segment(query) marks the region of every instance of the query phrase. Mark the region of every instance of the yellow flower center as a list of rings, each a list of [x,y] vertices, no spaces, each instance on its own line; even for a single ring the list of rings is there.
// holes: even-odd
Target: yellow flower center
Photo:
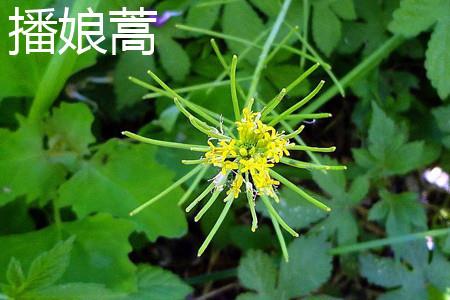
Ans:
[[[269,169],[279,162],[284,155],[289,156],[289,152],[286,147],[290,144],[288,139],[284,138],[284,135],[279,133],[271,126],[267,125],[260,121],[260,113],[255,113],[246,108],[243,111],[241,120],[235,122],[238,134],[238,138],[219,139],[216,145],[209,141],[210,150],[205,155],[206,162],[217,167],[221,168],[222,174],[235,174],[228,193],[233,193],[234,197],[238,197],[241,191],[242,185],[245,181],[247,189],[249,186],[260,195],[266,195],[276,198],[274,188],[280,183],[269,176]]]

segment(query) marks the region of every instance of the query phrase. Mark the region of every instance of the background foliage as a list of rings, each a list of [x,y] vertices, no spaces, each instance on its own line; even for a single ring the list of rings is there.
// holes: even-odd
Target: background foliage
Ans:
[[[188,152],[132,143],[120,137],[120,131],[128,129],[161,139],[203,144],[206,140],[191,129],[169,100],[127,80],[131,76],[152,84],[146,72],[150,68],[174,87],[183,89],[190,100],[227,116],[232,114],[225,74],[211,47],[210,38],[215,36],[228,62],[234,52],[240,56],[238,80],[248,90],[262,47],[280,11],[281,0],[171,0],[164,1],[92,0],[6,0],[0,2],[0,116],[0,275],[1,299],[182,299],[189,297],[220,299],[450,299],[450,248],[449,221],[450,189],[444,177],[450,166],[450,0],[292,0],[269,55],[271,59],[263,69],[256,93],[263,100],[270,99],[311,64],[310,59],[322,62],[322,69],[289,93],[286,105],[293,103],[321,79],[327,80],[325,92],[301,112],[332,112],[334,119],[310,121],[301,137],[311,146],[337,146],[338,151],[330,156],[316,156],[322,163],[346,163],[349,171],[332,173],[279,170],[293,181],[304,186],[333,209],[327,215],[285,188],[279,190],[281,202],[275,207],[291,226],[303,233],[299,239],[289,239],[290,263],[283,262],[268,218],[263,218],[257,233],[250,233],[250,217],[243,201],[238,201],[205,255],[197,259],[195,251],[219,214],[222,204],[217,203],[198,225],[176,204],[191,182],[173,191],[156,204],[135,217],[128,217],[129,211],[159,193],[189,170],[179,162],[190,157]],[[8,19],[16,5],[22,9],[55,7],[57,18],[68,5],[74,13],[91,8],[99,12],[143,6],[163,12],[176,11],[182,14],[153,29],[156,37],[156,55],[147,57],[132,51],[113,56],[88,52],[80,56],[70,52],[53,56],[42,54],[8,56],[13,41],[7,36],[13,25]],[[437,166],[443,171],[440,188],[424,179],[424,170]],[[106,48],[115,29],[105,26]],[[199,191],[214,174],[208,173],[195,191]],[[256,207],[261,216],[268,216],[263,207]]]

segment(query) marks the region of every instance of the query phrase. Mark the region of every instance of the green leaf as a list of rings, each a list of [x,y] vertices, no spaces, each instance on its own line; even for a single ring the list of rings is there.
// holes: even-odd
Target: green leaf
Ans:
[[[94,120],[92,113],[86,105],[82,103],[71,104],[63,102],[58,108],[53,109],[52,115],[46,122],[46,132],[49,138],[49,148],[56,151],[74,151],[81,156],[89,153],[88,146],[95,142],[95,138],[91,132],[91,127]]]
[[[161,268],[145,265],[139,266],[137,271],[138,287],[138,291],[125,298],[132,300],[148,299],[157,300],[179,300],[186,299],[187,295],[192,292],[192,288],[182,281],[179,277],[168,271]]]
[[[171,132],[175,126],[180,112],[176,106],[175,105],[171,105],[163,111],[161,113],[158,120],[153,120],[153,122],[151,123],[161,126],[164,130],[166,132]]]
[[[131,106],[141,101],[146,92],[144,88],[133,83],[128,79],[130,76],[143,79],[148,78],[147,71],[154,68],[154,56],[145,56],[140,53],[142,52],[134,51],[127,51],[120,55],[114,74],[114,90],[117,96],[117,105],[119,109]]]
[[[64,284],[52,286],[42,289],[34,290],[30,292],[27,292],[20,296],[23,300],[74,300],[97,299],[123,299],[123,295],[114,292],[106,288],[102,284],[84,283],[68,283]]]
[[[94,212],[107,212],[117,216],[128,218],[137,225],[138,230],[145,232],[149,239],[154,240],[159,236],[178,237],[185,233],[187,227],[184,214],[177,204],[178,199],[181,194],[178,188],[152,206],[133,217],[129,217],[129,212],[138,206],[166,189],[172,182],[174,174],[155,161],[155,147],[149,145],[128,143],[117,140],[111,140],[102,145],[92,159],[88,162],[72,177],[60,187],[59,192],[60,196],[59,201],[60,205],[72,205],[72,208],[79,217],[84,217]]]
[[[438,19],[442,12],[442,7],[446,0],[402,0],[400,3],[400,7],[393,12],[393,19],[389,25],[390,31],[397,34],[402,34],[406,36],[411,37],[416,35],[432,26]]]
[[[64,237],[76,236],[72,251],[69,265],[59,283],[88,282],[102,284],[109,288],[124,291],[130,291],[135,289],[135,267],[128,257],[128,253],[132,250],[128,242],[128,237],[134,229],[133,224],[128,221],[114,218],[106,214],[99,214],[92,217],[77,221],[64,223],[61,226],[61,232]],[[0,243],[2,247],[0,254],[0,281],[4,281],[3,277],[6,272],[6,267],[12,256],[16,257],[22,264],[26,268],[30,266],[35,257],[48,250],[58,241],[58,232],[54,225],[44,229],[23,234],[3,236],[0,237]]]
[[[290,189],[286,188],[282,188],[279,195],[280,203],[274,203],[272,204],[281,217],[285,220],[287,224],[294,228],[306,228],[311,224],[318,221],[326,216],[326,213],[314,206],[309,203],[303,199],[295,192]],[[260,212],[267,214],[267,209],[259,209],[259,204],[257,207]],[[315,195],[315,198],[322,200],[317,196]],[[268,217],[270,215],[265,215]]]
[[[64,179],[65,171],[62,166],[52,163],[52,158],[48,152],[44,149],[43,140],[44,136],[40,127],[35,124],[33,125],[22,118],[19,118],[20,126],[18,130],[13,132],[4,129],[0,129],[0,205],[3,205],[11,201],[20,196],[25,196],[28,202],[38,199],[45,201],[48,200],[49,196]]]
[[[31,97],[35,95],[42,82],[43,75],[49,67],[51,61],[66,61],[61,66],[60,72],[57,80],[51,83],[44,83],[48,93],[51,92],[56,96],[64,86],[66,80],[70,75],[95,63],[96,51],[89,51],[81,55],[77,55],[76,52],[69,50],[61,55],[57,54],[53,56],[47,53],[37,53],[25,54],[25,39],[21,37],[20,46],[20,53],[16,56],[9,55],[9,51],[14,49],[14,39],[8,33],[14,31],[14,22],[10,21],[8,17],[14,15],[14,7],[19,6],[23,15],[25,9],[31,9],[49,7],[51,2],[50,0],[28,1],[6,0],[0,2],[0,38],[5,42],[1,44],[0,51],[0,63],[2,67],[2,72],[0,72],[0,84],[2,88],[0,91],[0,99],[11,96],[18,97],[22,96]],[[96,1],[90,1],[88,5],[95,9]],[[74,10],[75,4],[71,8],[71,12]],[[54,41],[57,45],[58,40]]]
[[[280,9],[280,5],[274,1],[270,0],[250,0],[251,3],[265,14],[270,17],[275,17],[277,16]]]
[[[186,19],[186,23],[187,25],[204,29],[211,29],[217,21],[221,6],[219,5],[213,5],[201,6],[201,4],[211,2],[211,0],[201,0],[192,3],[194,4],[189,8]],[[198,36],[198,33],[191,33],[192,36]]]
[[[435,108],[431,111],[437,123],[439,128],[442,132],[443,133],[443,137],[441,139],[442,143],[448,148],[450,148],[450,105],[446,105],[448,106],[443,106]]]
[[[69,264],[70,256],[74,240],[74,236],[65,241],[57,244],[50,250],[41,254],[31,263],[26,280],[26,289],[30,290],[47,287],[53,284],[62,277]]]
[[[222,29],[225,34],[234,36],[251,41],[255,40],[264,30],[264,25],[258,15],[246,1],[236,1],[225,4],[222,19]],[[240,54],[248,46],[236,41],[225,40],[228,46],[234,54]],[[254,49],[248,52],[247,59],[253,63],[256,63],[259,56],[260,50]],[[235,21],[239,19],[239,22]]]
[[[368,279],[371,283],[388,288],[392,288],[401,285],[402,280],[407,272],[407,270],[403,268],[401,264],[391,259],[379,257],[370,254],[360,255],[360,266],[361,274]]]
[[[450,16],[446,15],[444,18],[440,19],[430,39],[426,53],[426,57],[425,66],[427,71],[427,75],[431,82],[434,88],[436,88],[438,94],[441,99],[447,98],[450,94],[450,54],[448,50],[450,47],[450,30],[447,29],[450,27]],[[440,8],[448,11],[450,8],[450,0],[444,8]]]
[[[425,243],[421,241],[404,245],[405,252],[403,251],[406,255],[396,260],[374,256],[369,254],[360,256],[360,269],[362,276],[366,277],[370,283],[387,288],[387,292],[381,295],[379,299],[411,299],[415,300],[428,299],[427,294],[427,287],[430,283],[444,292],[450,281],[450,273],[448,272],[450,265],[447,259],[436,250],[433,251],[433,257],[430,263],[428,260],[428,255]]]
[[[25,280],[25,276],[20,262],[16,258],[12,257],[8,265],[8,267],[6,273],[6,278],[9,284],[10,285],[14,288],[18,288],[24,284]]]
[[[339,0],[341,1],[336,1],[332,2],[330,6],[331,6],[332,10],[341,18],[345,20],[353,20],[357,18],[355,7],[353,1],[354,0]]]
[[[341,22],[335,14],[330,8],[326,2],[314,2],[313,16],[312,23],[312,35],[315,42],[319,48],[325,55],[329,56],[337,46],[341,36]]]
[[[376,203],[369,212],[369,220],[386,221],[386,229],[389,236],[395,236],[410,233],[418,230],[422,230],[426,228],[426,217],[424,207],[420,204],[417,193],[408,192],[397,194],[393,194],[386,191],[381,191],[380,194],[382,200]]]
[[[404,131],[397,127],[393,121],[374,103],[372,103],[372,119],[370,125],[368,138],[369,142],[368,151],[365,149],[352,149],[357,164],[367,169],[372,176],[376,178],[378,177],[396,175],[402,175],[427,164],[438,157],[433,152],[431,148],[425,147],[423,141],[407,142],[407,136]]]
[[[281,262],[279,284],[279,288],[284,291],[289,298],[303,296],[319,288],[322,284],[326,282],[331,274],[332,268],[332,260],[328,252],[330,248],[330,244],[326,242],[323,235],[319,236],[303,236],[294,240],[288,247],[289,255],[289,262]]]
[[[190,59],[183,47],[170,37],[160,36],[159,41],[157,45],[160,57],[161,63],[163,68],[171,78],[175,81],[183,81],[188,74],[190,70]]]
[[[277,272],[274,262],[270,256],[261,251],[250,250],[246,254],[240,261],[238,269],[238,277],[243,286],[249,289],[254,290],[263,295],[266,294],[270,294],[275,288]]]
[[[353,212],[354,207],[358,205],[364,198],[368,192],[369,188],[369,183],[367,177],[361,176],[354,180],[351,185],[347,188],[347,181],[345,176],[345,172],[329,172],[325,173],[321,171],[312,171],[314,181],[333,199],[327,203],[331,208],[331,210],[327,218],[326,218],[315,226],[316,229],[321,231],[324,230],[329,236],[336,237],[339,245],[355,243],[359,232],[357,222]],[[325,157],[320,158],[321,163],[329,165],[337,165],[338,161]]]

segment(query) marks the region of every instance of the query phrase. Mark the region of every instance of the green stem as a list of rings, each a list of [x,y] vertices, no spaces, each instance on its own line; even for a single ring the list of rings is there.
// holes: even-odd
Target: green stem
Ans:
[[[226,86],[230,84],[230,80],[225,80],[221,81],[216,81],[199,84],[185,87],[176,89],[172,89],[177,93],[185,93],[199,90],[203,90],[217,87]],[[155,98],[161,96],[166,96],[172,99],[173,98],[170,94],[166,92],[162,95],[161,92],[153,92],[155,93],[150,93],[145,95],[142,99],[150,99]],[[239,82],[243,82],[248,81],[253,77],[250,76],[242,78],[237,78],[236,81]]]
[[[316,88],[312,91],[305,97],[303,99],[284,111],[271,121],[269,123],[270,126],[273,126],[282,120],[287,116],[291,114],[295,111],[303,106],[311,100],[321,89],[324,84],[324,81],[320,81]]]
[[[322,152],[326,153],[333,152],[336,150],[336,147],[332,146],[333,147],[314,147],[299,145],[293,145],[286,148],[289,150],[307,151],[318,152]]]
[[[176,188],[188,180],[197,173],[199,172],[202,166],[200,165],[199,165],[175,182],[170,186],[162,192],[157,195],[151,199],[147,201],[129,213],[130,216],[133,216],[137,214],[147,207],[153,204],[169,193]]]
[[[205,165],[195,178],[193,182],[189,187],[188,189],[183,195],[178,202],[178,205],[182,205],[190,196],[193,192],[198,186],[201,180],[204,176],[209,168],[209,165]]]
[[[319,208],[327,212],[331,211],[332,210],[328,206],[312,197],[297,186],[281,175],[276,172],[270,169],[270,173],[273,177],[274,178],[282,183],[287,187],[301,196],[306,200],[313,204]]]
[[[187,212],[189,212],[203,199],[215,188],[215,186],[214,182],[213,182],[208,185],[208,186],[200,195],[195,198],[185,210]]]
[[[152,139],[141,136],[128,131],[123,131],[122,134],[130,138],[138,141],[141,142],[164,147],[180,149],[184,149],[193,151],[204,152],[209,150],[208,146],[189,144],[180,143],[174,142],[170,142]]]
[[[268,210],[270,214],[274,216],[278,223],[290,234],[295,237],[297,237],[300,235],[288,225],[275,210],[270,202],[270,201],[266,196],[262,195],[261,198],[262,199],[264,204]]]
[[[219,217],[211,230],[205,240],[201,246],[198,251],[198,256],[201,256],[208,246],[217,231],[225,218],[233,202],[234,198],[233,193],[231,193],[225,199],[226,203]]]
[[[281,231],[280,226],[276,218],[272,213],[273,212],[269,211],[269,215],[270,215],[273,226],[280,245],[282,252],[284,258],[287,263],[289,260],[289,256],[284,237]]]
[[[61,55],[57,54],[53,55],[47,65],[42,75],[42,78],[37,88],[35,96],[28,115],[29,119],[33,122],[39,121],[52,105],[63,88],[67,80],[76,67],[76,63],[80,56],[74,51],[69,50]],[[85,11],[88,6],[95,10],[99,4],[100,0],[81,0],[79,1],[75,1],[70,10],[70,17],[76,17],[80,12]],[[57,49],[62,48],[65,42],[60,40],[56,47]],[[91,55],[88,53],[84,55]]]
[[[335,166],[325,165],[320,164],[320,165],[315,164],[307,162],[301,161],[296,160],[285,157],[282,157],[281,160],[282,163],[291,166],[299,168],[307,169],[328,170],[345,170],[348,168],[345,166],[339,165]]]
[[[403,243],[427,237],[427,236],[434,237],[450,234],[450,228],[443,228],[441,229],[437,229],[398,236],[364,242],[351,245],[337,247],[330,250],[329,253],[332,255],[340,255],[355,252],[365,251],[366,250],[401,243]]]
[[[348,86],[364,76],[375,67],[404,41],[404,38],[398,35],[394,35],[370,55],[343,77],[340,81],[343,87],[348,87]],[[338,94],[339,90],[336,86],[331,87],[316,100],[305,108],[301,113],[312,113],[316,111],[331,99]]]
[[[231,96],[233,108],[235,119],[236,121],[240,120],[240,111],[237,94],[236,83],[236,77],[237,59],[238,59],[236,55],[233,55],[230,70],[230,79],[231,85],[230,83],[231,92]],[[227,64],[223,65],[226,66],[226,65]]]
[[[269,35],[264,44],[261,52],[253,75],[253,79],[250,85],[249,91],[248,92],[247,99],[252,97],[256,97],[255,93],[258,85],[262,70],[265,64],[265,61],[268,55],[274,41],[284,20],[286,16],[287,12],[292,0],[285,0],[282,6],[275,22],[273,26]]]
[[[235,41],[243,44],[251,46],[258,49],[262,49],[262,46],[254,42],[249,41],[245,39],[215,31],[189,26],[181,24],[178,24],[174,26],[181,30],[189,31],[194,32],[201,33],[207,35],[212,36],[223,39]],[[310,55],[295,48],[285,45],[281,45],[282,48],[290,52],[298,55],[303,56],[307,59],[312,61],[316,63],[318,62],[316,58]],[[275,47],[276,46],[281,44],[275,43]],[[328,66],[330,65],[325,64]]]
[[[210,198],[207,202],[201,209],[194,218],[194,221],[197,222],[201,219],[204,214],[205,214],[215,201],[218,197],[221,194],[222,190],[218,189],[214,191]]]

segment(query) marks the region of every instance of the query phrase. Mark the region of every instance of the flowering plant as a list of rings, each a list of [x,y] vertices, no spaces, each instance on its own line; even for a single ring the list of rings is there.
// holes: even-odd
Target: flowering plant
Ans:
[[[229,69],[230,75],[231,99],[235,120],[230,120],[217,113],[211,111],[184,98],[168,86],[152,71],[147,72],[173,99],[176,106],[189,120],[192,126],[207,136],[207,145],[195,145],[157,140],[145,137],[126,131],[122,132],[125,136],[142,142],[160,146],[190,150],[199,153],[199,160],[183,160],[182,163],[197,166],[166,190],[135,209],[129,215],[134,215],[159,200],[170,191],[197,174],[197,182],[202,178],[209,167],[215,167],[218,172],[206,189],[186,207],[188,213],[207,196],[211,193],[210,198],[193,219],[198,222],[224,190],[226,194],[224,199],[225,205],[215,224],[198,251],[198,256],[202,255],[222,223],[234,200],[244,193],[247,199],[252,218],[251,230],[255,231],[258,225],[255,203],[258,196],[262,201],[270,216],[286,261],[288,257],[285,241],[281,233],[280,226],[294,237],[300,236],[280,217],[270,201],[280,202],[276,190],[280,183],[293,190],[303,198],[325,211],[329,212],[330,208],[307,193],[273,169],[278,163],[305,169],[344,170],[346,166],[332,166],[300,161],[290,158],[290,151],[333,152],[336,147],[321,148],[295,144],[292,139],[297,138],[305,126],[301,125],[298,129],[288,133],[283,130],[279,131],[274,127],[282,122],[287,126],[286,120],[330,117],[330,114],[318,114],[302,115],[293,113],[312,99],[320,90],[325,82],[321,81],[314,90],[298,102],[278,115],[275,110],[286,94],[311,74],[320,64],[315,64],[266,104],[249,97],[241,110],[241,102],[237,95],[238,91],[246,97],[236,79],[237,56],[234,55]],[[264,106],[258,111],[252,109],[258,104]],[[180,202],[181,205],[188,196],[184,195]]]

